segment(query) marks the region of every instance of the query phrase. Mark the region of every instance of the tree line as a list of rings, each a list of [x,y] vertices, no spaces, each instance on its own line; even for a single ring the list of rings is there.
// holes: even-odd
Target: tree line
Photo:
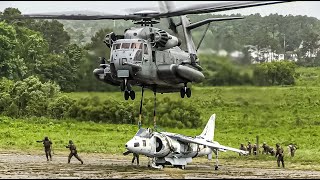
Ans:
[[[7,8],[0,14],[1,24],[0,22],[1,37],[0,76],[16,81],[24,79],[31,76],[36,76],[43,82],[51,81],[60,86],[61,90],[65,92],[80,91],[118,91],[119,88],[101,82],[95,79],[92,72],[99,64],[99,57],[109,57],[110,51],[103,42],[104,36],[112,31],[117,31],[113,29],[106,28],[98,30],[91,38],[91,41],[82,46],[77,41],[71,41],[71,34],[63,27],[71,21],[43,20],[23,19],[17,20],[16,16],[21,16],[21,12],[15,8]],[[286,34],[287,50],[293,50],[297,48],[302,41],[310,46],[303,47],[317,48],[311,44],[318,38],[319,21],[317,19],[304,16],[291,16],[273,15],[262,17],[258,14],[248,16],[243,20],[222,22],[218,22],[210,26],[210,30],[214,36],[214,40],[206,41],[206,46],[214,48],[217,47],[223,48],[229,51],[243,47],[243,45],[250,44],[256,45],[261,48],[265,47],[269,47],[273,48],[275,52],[281,51],[282,33]],[[294,84],[295,66],[288,62],[275,62],[268,65],[260,64],[243,66],[245,60],[233,63],[228,59],[223,59],[210,55],[200,55],[200,61],[205,70],[206,80],[201,85],[211,86],[222,85],[281,85]],[[190,18],[192,22],[211,17],[224,17],[227,15],[191,15]],[[297,65],[304,65],[303,61],[308,63],[312,62],[317,63],[316,59],[303,58]],[[115,23],[117,30],[126,25]],[[307,36],[308,32],[313,33],[313,36]],[[200,38],[195,35],[195,42]],[[275,81],[276,76],[282,76]],[[78,23],[87,23],[87,21],[82,21]],[[72,25],[78,24],[74,21]],[[203,31],[200,27],[199,32]],[[275,74],[273,71],[280,72]],[[312,37],[310,40],[306,39]]]
[[[118,124],[137,124],[139,115],[139,101],[118,101],[111,99],[107,99],[101,100],[97,97],[88,97],[76,99],[73,99],[61,93],[60,88],[55,82],[41,82],[39,78],[35,76],[31,76],[25,79],[17,81],[13,81],[6,78],[0,79],[0,113],[4,115],[16,118],[31,117],[45,117],[57,119],[76,119],[82,121],[88,121],[109,123]],[[199,120],[200,118],[200,113],[199,109],[190,103],[184,103],[180,101],[174,101],[167,97],[163,99],[158,100],[157,111],[158,127],[167,127],[190,128],[199,127],[203,125]],[[153,98],[145,98],[144,101],[142,121],[145,125],[153,125]]]

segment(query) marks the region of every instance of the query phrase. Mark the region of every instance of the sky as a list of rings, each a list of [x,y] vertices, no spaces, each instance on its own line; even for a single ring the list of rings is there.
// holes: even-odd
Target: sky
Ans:
[[[158,7],[158,1],[0,1],[0,11],[2,11],[8,7],[12,7],[17,8],[24,14],[46,13],[53,12],[80,11],[93,11],[105,13],[118,14],[127,14],[124,10],[129,8],[136,7]],[[214,14],[233,14],[239,13],[244,15],[248,15],[252,14],[259,13],[264,16],[277,13],[283,15],[305,15],[313,17],[320,19],[320,1],[297,1],[293,2],[264,6],[248,8],[223,12]],[[174,1],[175,7],[182,7],[194,4],[203,3],[214,2],[212,1]],[[227,2],[225,1],[215,1],[218,2]]]

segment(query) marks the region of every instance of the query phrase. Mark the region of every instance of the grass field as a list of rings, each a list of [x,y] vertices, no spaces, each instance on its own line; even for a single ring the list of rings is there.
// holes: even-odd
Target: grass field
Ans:
[[[224,145],[239,148],[240,143],[255,142],[258,135],[260,147],[264,141],[275,149],[275,144],[280,143],[284,148],[287,155],[288,151],[286,146],[290,143],[296,143],[299,148],[294,158],[286,157],[290,162],[309,163],[320,163],[320,145],[319,141],[320,135],[320,92],[319,68],[312,68],[310,72],[303,68],[297,70],[299,73],[296,86],[276,87],[253,87],[249,86],[233,87],[192,87],[192,98],[181,99],[179,93],[163,94],[157,94],[157,99],[162,99],[168,97],[172,100],[192,104],[201,114],[199,121],[204,126],[206,122],[213,113],[216,113],[216,129],[214,139]],[[125,151],[124,144],[137,132],[137,125],[109,124],[89,122],[81,122],[73,120],[60,120],[41,118],[11,119],[10,117],[0,116],[0,149],[3,150],[33,151],[42,152],[42,144],[35,142],[48,135],[53,141],[54,145],[54,151],[68,151],[65,147],[69,139],[73,140],[81,152],[96,153],[119,154]],[[85,97],[92,97],[96,96],[100,99],[113,99],[124,102],[123,93],[119,92],[89,93],[65,93],[66,95],[75,99]],[[194,129],[180,129],[175,127],[165,128],[161,127],[166,131],[180,133],[185,135],[194,136],[201,133],[203,127]],[[274,157],[269,156],[251,157],[240,157],[236,154],[232,152],[220,153],[222,158],[238,159],[255,159],[274,160]],[[140,89],[136,88],[136,98],[133,102],[139,104],[141,96]],[[145,98],[153,100],[153,93],[148,89],[145,93]],[[143,124],[144,127],[152,127],[152,124]],[[135,109],[139,111],[139,105]]]

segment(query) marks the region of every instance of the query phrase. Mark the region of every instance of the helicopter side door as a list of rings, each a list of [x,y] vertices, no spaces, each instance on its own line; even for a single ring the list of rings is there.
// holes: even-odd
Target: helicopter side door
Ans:
[[[146,73],[145,76],[149,78],[147,79],[150,81],[154,81],[156,77],[156,61],[152,56],[152,52],[150,46],[150,44],[144,43],[143,44],[143,60],[144,66],[145,66],[147,71],[144,73]]]

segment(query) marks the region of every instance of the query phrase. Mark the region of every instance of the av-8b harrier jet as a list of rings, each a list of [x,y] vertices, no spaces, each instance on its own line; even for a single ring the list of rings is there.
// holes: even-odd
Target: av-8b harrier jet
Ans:
[[[134,137],[126,143],[125,147],[128,151],[123,154],[134,153],[141,154],[153,159],[149,162],[149,166],[156,168],[162,168],[166,165],[170,165],[175,167],[179,167],[184,170],[187,164],[187,163],[191,163],[193,158],[204,156],[208,156],[208,159],[211,160],[213,152],[216,156],[215,170],[219,169],[218,168],[218,151],[223,151],[224,152],[228,150],[245,155],[249,152],[234,148],[221,145],[216,141],[213,141],[215,125],[215,113],[210,118],[205,127],[203,131],[199,136],[191,137],[178,134],[174,133],[164,132],[153,132],[149,129],[140,128]]]

